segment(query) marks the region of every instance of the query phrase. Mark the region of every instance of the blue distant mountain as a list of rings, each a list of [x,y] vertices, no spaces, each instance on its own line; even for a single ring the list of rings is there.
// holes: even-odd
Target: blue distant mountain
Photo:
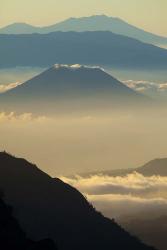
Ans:
[[[29,34],[36,33],[37,31],[37,34],[40,30],[40,28],[24,23],[14,23],[12,24],[0,29],[0,33],[3,34]]]
[[[95,95],[99,92],[99,95],[103,96],[109,95],[109,97],[120,96],[120,97],[125,96],[136,99],[144,96],[133,90],[122,83],[99,67],[91,67],[80,65],[63,65],[55,64],[50,68],[22,84],[1,95],[6,96],[17,97],[25,96],[33,97],[37,98],[38,96],[42,97],[47,97],[47,95],[50,99],[53,95],[53,98],[68,97],[74,98],[76,94],[82,96],[86,95],[87,97]]]
[[[109,17],[105,15],[99,15],[95,16],[76,18],[70,18],[62,22],[57,23],[53,25],[44,27],[38,27],[23,23],[16,23],[12,24],[0,29],[0,33],[7,34],[22,34],[43,33],[41,34],[48,33],[58,31],[75,31],[79,32],[88,31],[110,31],[114,33],[123,35],[131,37],[147,43],[151,43],[155,45],[167,45],[167,37],[160,36],[143,30],[132,25],[119,18]]]
[[[49,112],[62,111],[62,109],[67,112],[69,110],[77,111],[78,110],[110,109],[113,107],[122,107],[140,105],[144,105],[150,103],[150,99],[136,92],[125,85],[107,73],[102,69],[98,67],[91,67],[79,65],[54,65],[52,67],[22,84],[0,95],[0,103],[1,109],[10,111],[12,110],[19,111],[21,110],[31,112],[42,112],[46,111]]]
[[[34,66],[49,67],[55,63],[64,64],[77,64],[96,65],[123,68],[146,69],[167,69],[167,50],[148,44],[141,42],[137,40],[107,31],[97,31],[95,32],[55,32],[47,34],[33,34],[11,35],[0,34],[0,68],[14,67],[19,66]]]

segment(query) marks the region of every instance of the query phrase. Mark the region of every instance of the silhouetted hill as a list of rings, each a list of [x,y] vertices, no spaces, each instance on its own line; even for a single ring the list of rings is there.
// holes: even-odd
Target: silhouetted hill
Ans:
[[[93,68],[79,65],[74,65],[70,66],[66,65],[55,65],[34,78],[33,78],[11,90],[0,95],[1,110],[4,107],[13,110],[23,109],[23,112],[40,110],[50,112],[59,108],[68,110],[70,106],[73,111],[78,109],[78,106],[82,111],[82,108],[87,107],[87,109],[111,108],[114,104],[118,107],[127,105],[136,104],[145,105],[152,101],[148,98],[140,94],[129,88],[119,81],[98,67]]]
[[[53,241],[48,239],[42,240],[38,242],[33,241],[27,238],[25,233],[24,233],[16,219],[13,216],[11,207],[7,206],[1,198],[0,199],[0,249],[5,250],[17,249],[18,250],[46,250],[55,250],[57,249]]]
[[[19,159],[11,156],[5,153],[0,153],[0,187],[4,190],[6,199],[15,209],[16,216],[27,234],[33,239],[38,240],[45,238],[50,238],[56,240],[59,249],[71,249],[90,250],[94,249],[98,250],[105,249],[113,249],[122,250],[126,249],[131,250],[139,250],[154,249],[143,244],[134,237],[131,236],[113,221],[104,217],[94,209],[80,193],[75,189],[67,184],[64,183],[58,179],[54,179],[44,173],[34,165],[23,159]]]
[[[131,37],[142,41],[147,43],[151,43],[156,45],[160,45],[167,44],[167,38],[165,37],[159,36],[143,30],[132,25],[119,18],[111,17],[104,15],[98,15],[94,16],[77,18],[70,18],[61,22],[57,23],[56,24],[44,27],[37,27],[22,23],[16,23],[12,24],[0,29],[0,33],[5,34],[19,34],[42,33],[48,33],[58,31],[75,31],[79,32],[88,31],[110,31],[114,33],[123,35]]]
[[[22,66],[34,66],[49,67],[55,63],[73,64],[99,65],[103,66],[144,69],[167,69],[167,50],[148,44],[143,43],[137,40],[110,32],[106,31],[99,31],[95,32],[85,32],[81,33],[75,32],[58,32],[46,34],[9,35],[0,34],[0,56],[1,54],[0,68]]]

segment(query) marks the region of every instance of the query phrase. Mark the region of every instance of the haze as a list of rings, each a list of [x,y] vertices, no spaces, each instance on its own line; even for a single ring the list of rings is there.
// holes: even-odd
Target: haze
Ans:
[[[86,172],[105,169],[123,168],[136,167],[141,165],[151,159],[158,157],[166,157],[166,152],[167,142],[165,136],[166,132],[167,120],[164,113],[149,113],[150,117],[146,114],[139,113],[135,115],[129,112],[117,114],[112,113],[104,114],[89,113],[84,115],[72,115],[49,117],[45,116],[35,117],[30,114],[25,114],[17,115],[13,113],[6,114],[1,112],[0,116],[0,128],[1,138],[0,147],[16,155],[24,157],[39,165],[45,171],[53,176],[67,174]]]

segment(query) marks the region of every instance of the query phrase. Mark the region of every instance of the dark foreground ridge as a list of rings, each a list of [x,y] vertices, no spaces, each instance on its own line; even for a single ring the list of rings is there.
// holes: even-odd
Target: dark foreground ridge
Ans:
[[[13,216],[11,207],[6,205],[2,199],[1,197],[0,200],[0,249],[5,250],[17,249],[18,250],[57,250],[55,244],[52,240],[48,239],[43,240],[36,242],[31,240],[27,238],[25,233],[24,233],[16,219]]]
[[[49,238],[54,240],[60,250],[70,249],[73,250],[100,250],[104,249],[123,250],[153,250],[154,248],[147,246],[121,228],[116,222],[105,217],[94,209],[82,195],[74,188],[58,179],[54,179],[49,176],[32,164],[23,159],[16,158],[6,153],[2,152],[0,155],[0,186],[5,194],[5,201],[13,206],[16,216],[21,226],[29,237],[33,240],[40,240],[45,238]]]

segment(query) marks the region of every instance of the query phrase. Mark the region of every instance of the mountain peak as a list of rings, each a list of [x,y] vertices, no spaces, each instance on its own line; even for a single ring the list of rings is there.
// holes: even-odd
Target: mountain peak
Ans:
[[[13,23],[8,25],[9,26],[31,26],[31,25],[24,22],[17,22]]]
[[[13,28],[11,29],[15,28],[13,29],[18,28],[26,28],[24,29],[28,28],[32,28],[35,27],[27,23],[21,22],[16,22],[11,24],[10,24],[3,28],[1,29],[8,28]]]
[[[108,19],[110,17],[104,14],[91,15],[91,16],[83,17],[84,18],[92,19],[92,18],[98,18],[98,19],[102,19],[102,18]],[[82,17],[81,18],[82,18]]]
[[[33,26],[29,24],[22,22],[15,22],[17,23],[10,24],[0,29],[0,33],[9,34],[30,34],[36,32],[37,30],[40,31],[40,28],[38,27]]]
[[[96,19],[100,21],[101,19],[101,21],[105,21],[118,20],[123,22],[123,20],[119,18],[114,16],[109,16],[104,14],[100,14],[98,15],[94,15],[86,17],[84,18],[87,19],[91,19],[89,20],[94,19]]]
[[[5,151],[1,151],[0,154],[0,160],[7,159],[14,159],[14,156],[9,153]]]
[[[15,106],[15,111],[20,112],[24,106],[24,111],[31,112],[32,109],[38,112],[42,112],[39,109],[39,105],[49,112],[54,112],[61,110],[62,106],[66,112],[72,109],[78,111],[76,107],[79,105],[82,110],[106,109],[111,109],[114,107],[129,107],[133,102],[133,105],[142,105],[150,102],[149,98],[142,95],[129,88],[128,87],[98,66],[87,66],[79,64],[54,64],[53,66],[40,74],[20,85],[2,94],[0,99],[1,103],[1,107],[7,108],[12,104],[12,110]]]

